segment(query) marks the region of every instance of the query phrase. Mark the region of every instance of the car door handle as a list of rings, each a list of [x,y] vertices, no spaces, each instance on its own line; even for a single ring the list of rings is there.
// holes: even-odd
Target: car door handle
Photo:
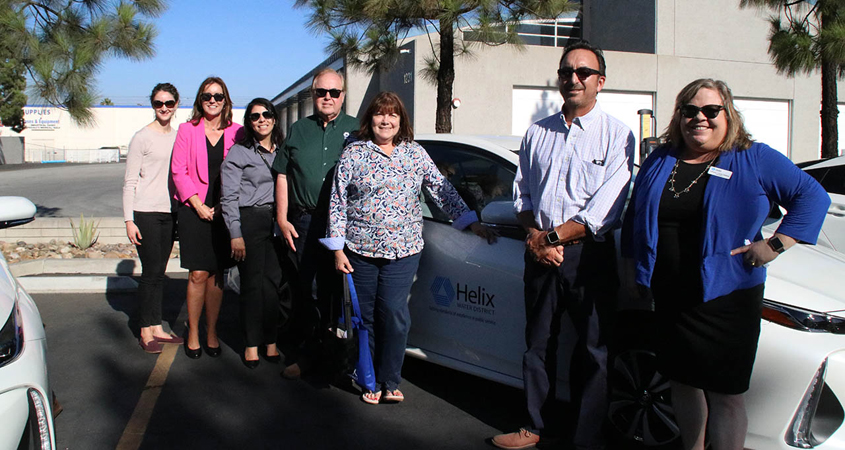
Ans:
[[[829,209],[827,213],[836,217],[845,217],[845,205],[836,204],[832,204]]]

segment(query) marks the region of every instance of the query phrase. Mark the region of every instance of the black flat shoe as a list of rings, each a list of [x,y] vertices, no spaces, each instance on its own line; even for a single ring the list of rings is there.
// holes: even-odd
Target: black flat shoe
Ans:
[[[221,347],[217,346],[219,347],[206,347],[206,351],[209,357],[215,358],[221,355]]]
[[[251,369],[255,369],[259,364],[260,360],[247,360],[242,354],[241,358],[243,363],[247,368]]]
[[[190,349],[187,344],[185,344],[184,348],[187,356],[192,359],[197,359],[201,357],[202,355],[202,349],[201,347],[196,349]]]

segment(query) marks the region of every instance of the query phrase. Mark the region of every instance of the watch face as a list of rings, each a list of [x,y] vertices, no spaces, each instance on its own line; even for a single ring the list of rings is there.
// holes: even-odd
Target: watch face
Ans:
[[[559,237],[556,231],[552,231],[547,234],[547,242],[550,244],[557,244],[559,240]]]
[[[772,250],[778,253],[782,253],[784,251],[784,247],[782,243],[779,238],[775,237],[772,237],[767,241]]]

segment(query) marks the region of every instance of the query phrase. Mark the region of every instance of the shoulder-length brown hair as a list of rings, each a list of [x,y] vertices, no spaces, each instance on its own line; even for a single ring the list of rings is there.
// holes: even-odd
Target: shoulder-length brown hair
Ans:
[[[232,103],[228,89],[224,81],[220,77],[210,76],[202,82],[197,92],[193,106],[192,115],[190,122],[196,126],[204,116],[201,96],[205,88],[211,84],[218,84],[223,91],[225,104],[221,113],[221,128],[231,127],[233,114],[232,111]]]
[[[731,91],[725,82],[708,78],[702,78],[694,81],[685,86],[676,97],[675,106],[670,123],[661,137],[672,146],[678,148],[685,146],[682,133],[681,126],[683,119],[680,108],[689,103],[699,90],[704,88],[711,89],[719,93],[726,116],[728,127],[725,138],[717,150],[723,152],[733,149],[744,150],[749,148],[752,144],[751,136],[744,126],[742,116],[736,109]]]
[[[406,108],[398,95],[392,92],[380,92],[372,101],[360,119],[360,128],[357,136],[361,139],[375,140],[371,125],[373,116],[377,113],[389,114],[394,113],[398,114],[400,119],[399,130],[393,140],[393,144],[397,145],[403,141],[411,142],[414,138],[413,129]]]

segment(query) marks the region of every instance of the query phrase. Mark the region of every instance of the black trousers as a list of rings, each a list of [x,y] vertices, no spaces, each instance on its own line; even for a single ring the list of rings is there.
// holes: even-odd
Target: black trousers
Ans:
[[[272,207],[249,207],[240,209],[241,228],[245,246],[245,259],[237,264],[240,274],[240,313],[241,323],[245,338],[246,346],[251,347],[276,343],[280,312],[279,291],[282,275],[279,258],[281,254],[281,239],[273,236],[274,222],[274,211]]]
[[[141,245],[136,246],[142,267],[142,273],[139,283],[138,293],[139,305],[139,327],[144,328],[161,324],[163,293],[165,272],[173,244],[173,214],[160,212],[147,212],[133,211],[134,221],[141,234]]]
[[[527,407],[531,423],[529,429],[538,434],[555,434],[562,424],[547,423],[556,397],[557,355],[562,315],[567,311],[578,335],[569,368],[571,406],[575,417],[572,442],[579,448],[604,448],[603,426],[609,405],[607,369],[609,335],[616,306],[616,297],[619,283],[616,268],[614,242],[610,239],[604,242],[589,241],[566,247],[564,251],[564,262],[558,267],[549,267],[536,262],[527,252],[525,258],[525,274],[526,336],[527,348],[523,358],[523,374]]]
[[[328,211],[320,211],[312,214],[292,212],[289,219],[294,226],[299,237],[293,241],[296,248],[295,257],[297,265],[296,302],[295,309],[306,310],[316,306],[320,314],[320,328],[326,328],[332,319],[332,301],[342,296],[342,278],[334,268],[334,255],[319,242],[319,238],[324,237],[326,232],[328,217]],[[308,312],[303,311],[303,316],[308,316]]]

